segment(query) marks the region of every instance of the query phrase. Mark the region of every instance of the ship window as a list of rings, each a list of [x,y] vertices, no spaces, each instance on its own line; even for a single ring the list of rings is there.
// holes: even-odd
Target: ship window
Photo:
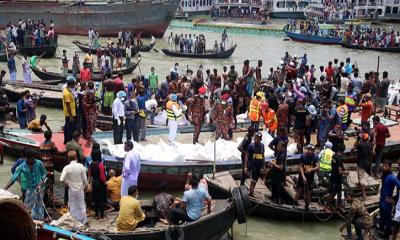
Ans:
[[[287,7],[290,8],[294,7],[296,4],[294,1],[288,1],[287,3]]]
[[[309,5],[308,2],[302,1],[298,3],[298,5],[300,8],[307,7]]]
[[[398,14],[399,13],[398,8],[399,7],[393,7],[392,13],[394,14]]]
[[[277,7],[280,8],[284,8],[285,6],[285,2],[284,1],[281,1],[277,2]]]
[[[387,8],[386,6],[385,13],[391,13],[391,7],[388,6]]]
[[[208,5],[211,6],[212,4],[212,0],[208,0]]]
[[[382,14],[382,9],[378,9],[377,11],[379,16],[380,15]]]
[[[207,5],[206,4],[206,0],[203,0],[203,6]]]

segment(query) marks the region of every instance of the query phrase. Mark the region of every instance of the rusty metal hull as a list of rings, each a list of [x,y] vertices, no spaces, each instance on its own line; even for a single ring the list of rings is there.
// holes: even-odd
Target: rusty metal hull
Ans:
[[[55,26],[56,32],[62,34],[87,35],[90,27],[99,31],[101,36],[115,36],[119,30],[135,32],[141,32],[145,36],[149,36],[162,37],[168,26],[181,0],[169,0],[164,2],[156,1],[131,2],[125,3],[86,3],[83,5],[72,5],[67,3],[35,2],[4,2],[0,3],[0,27],[4,28],[9,22],[16,23],[21,19],[43,19],[47,24],[53,19]]]

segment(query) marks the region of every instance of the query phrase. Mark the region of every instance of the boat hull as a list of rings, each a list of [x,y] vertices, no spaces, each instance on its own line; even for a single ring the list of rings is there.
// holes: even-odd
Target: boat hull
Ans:
[[[365,47],[356,45],[352,45],[344,43],[341,43],[342,47],[351,49],[360,50],[367,50],[383,52],[396,53],[400,53],[400,47],[393,47],[383,48],[369,47]]]
[[[301,11],[296,12],[290,11],[279,11],[281,12],[275,11],[277,12],[272,11],[270,14],[271,18],[280,18],[289,19],[287,18],[294,19],[305,19],[304,13]]]
[[[325,37],[310,35],[301,34],[288,31],[287,32],[287,27],[285,27],[284,30],[285,33],[291,40],[299,42],[310,43],[328,45],[340,45],[342,39],[340,38],[329,37]]]
[[[161,49],[163,53],[167,55],[168,56],[174,57],[191,58],[211,59],[223,59],[231,57],[235,50],[237,45],[234,45],[234,46],[227,50],[223,52],[219,52],[215,53],[210,51],[206,51],[208,52],[204,54],[195,54],[181,53],[176,51],[172,51],[168,49]]]
[[[19,52],[23,55],[26,54],[29,56],[34,56],[32,55],[40,56],[44,53],[43,58],[50,58],[54,56],[57,50],[57,46],[59,45],[45,45],[47,46],[31,47],[23,47],[19,48]]]
[[[97,3],[80,3],[75,4],[51,2],[4,2],[0,4],[0,27],[4,28],[10,21],[15,23],[22,19],[43,19],[47,24],[53,19],[55,26],[56,32],[62,34],[83,35],[87,36],[89,28],[97,29],[101,36],[116,36],[119,29],[136,33],[140,32],[145,36],[149,36],[162,37],[164,34],[181,0],[169,0],[167,1],[149,1],[122,3],[109,3],[105,2]]]

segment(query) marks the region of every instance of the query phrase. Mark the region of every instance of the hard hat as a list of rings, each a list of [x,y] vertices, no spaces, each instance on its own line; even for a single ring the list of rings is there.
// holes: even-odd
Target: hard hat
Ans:
[[[169,98],[170,98],[171,101],[177,101],[177,95],[175,94],[171,94]]]
[[[333,146],[331,142],[327,141],[325,144],[325,148],[326,147],[331,149]]]
[[[264,97],[265,95],[265,93],[260,91],[259,90],[256,94],[256,96],[260,97]]]
[[[204,87],[200,87],[198,90],[199,94],[204,95],[206,94],[206,88]]]
[[[128,95],[124,92],[126,91],[120,91],[117,93],[117,97],[119,98],[123,98],[127,96]]]
[[[76,78],[74,76],[70,75],[68,77],[67,75],[66,81],[69,82],[76,82]]]

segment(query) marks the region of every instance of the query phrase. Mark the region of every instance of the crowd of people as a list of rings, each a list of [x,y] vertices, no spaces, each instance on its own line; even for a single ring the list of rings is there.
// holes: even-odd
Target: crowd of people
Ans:
[[[381,48],[398,48],[400,43],[400,34],[398,30],[397,33],[391,25],[388,29],[377,28],[373,28],[366,26],[360,27],[356,27],[350,26],[344,33],[343,42],[354,45],[366,47]]]
[[[205,35],[201,34],[197,36],[194,34],[175,34],[175,35],[171,32],[168,40],[169,48],[181,53],[198,54],[205,54],[207,51],[206,47],[207,41]],[[214,42],[213,49],[214,52],[221,52],[225,50],[226,45],[228,41],[228,36],[225,29],[222,35],[221,41],[219,45],[217,40]]]
[[[12,43],[19,47],[26,47],[46,45],[55,43],[57,40],[57,36],[55,31],[55,27],[53,21],[50,21],[47,27],[46,24],[43,20],[39,20],[30,19],[26,20],[20,19],[17,25],[10,22],[6,27],[6,38],[8,43]]]
[[[256,7],[252,8],[244,8],[246,7],[238,8],[233,7],[229,8],[226,8],[213,6],[210,10],[210,16],[213,18],[260,18],[267,17],[268,13],[267,12]],[[256,0],[258,1],[251,1],[251,4],[260,6],[262,5],[261,1]]]
[[[307,20],[305,21],[301,20],[299,24],[299,20],[295,19],[289,19],[288,22],[288,30],[294,32],[299,31],[299,33],[307,35],[324,36],[336,37],[340,37],[342,36],[342,32],[339,26],[338,24],[335,29],[321,29],[319,24],[318,21],[311,20]]]

